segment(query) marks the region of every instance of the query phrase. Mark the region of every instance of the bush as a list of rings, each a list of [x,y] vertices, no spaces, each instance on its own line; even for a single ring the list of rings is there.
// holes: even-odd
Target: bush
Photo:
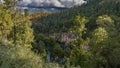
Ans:
[[[18,46],[13,47],[15,46],[4,47],[6,46],[0,46],[0,68],[42,68],[42,61],[40,57],[41,56],[38,56],[35,54],[30,50],[24,47]]]
[[[32,51],[28,48],[24,46],[18,45],[14,46],[10,41],[4,39],[0,39],[0,68],[64,68],[64,64],[63,66],[58,65],[60,64],[54,63],[47,63],[42,60],[41,56],[38,55]],[[70,67],[73,68],[77,68],[75,67]]]

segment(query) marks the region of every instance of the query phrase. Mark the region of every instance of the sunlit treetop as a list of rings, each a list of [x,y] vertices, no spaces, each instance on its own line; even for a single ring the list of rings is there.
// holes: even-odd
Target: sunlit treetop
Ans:
[[[98,29],[94,30],[93,35],[92,33],[93,39],[95,42],[95,43],[99,43],[103,41],[108,38],[108,34],[106,30],[104,28],[100,27]]]

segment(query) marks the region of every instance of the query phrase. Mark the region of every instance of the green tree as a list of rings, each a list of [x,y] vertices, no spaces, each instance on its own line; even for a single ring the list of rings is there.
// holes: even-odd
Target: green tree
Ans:
[[[2,17],[0,19],[0,28],[1,32],[0,30],[0,35],[2,35],[6,37],[7,37],[7,39],[14,42],[14,44],[18,44],[23,45],[28,47],[32,47],[31,44],[32,43],[34,38],[33,33],[33,29],[31,27],[32,23],[26,18],[16,9],[15,8],[15,4],[20,0],[4,0],[4,4],[1,4],[0,10],[1,8],[0,12],[1,11],[0,13]],[[4,8],[6,7],[9,9]]]
[[[15,23],[14,26],[13,30],[11,32],[10,36],[9,36],[11,40],[14,40],[15,38],[16,41],[17,44],[24,45],[31,48],[32,47],[31,44],[33,42],[34,38],[33,33],[33,29],[31,27],[32,23],[27,19],[20,13],[19,12],[17,13],[18,15],[16,18],[16,19],[14,23]],[[14,39],[14,35],[15,37]],[[14,34],[14,32],[15,32],[15,33]]]
[[[36,36],[35,34],[35,39],[33,44],[32,46],[33,48],[31,49],[42,56],[40,57],[44,57],[42,58],[46,59],[47,55],[45,41],[44,43],[45,39],[45,36],[41,34],[37,34]]]
[[[108,33],[104,28],[100,27],[98,28],[93,31],[92,38],[90,44],[91,47],[90,48],[91,52],[93,56],[91,57],[93,58],[91,62],[93,62],[94,65],[93,66],[94,68],[98,68],[103,67],[103,66],[106,62],[106,61],[105,57],[100,54],[103,52],[104,47],[106,47],[105,43],[108,38]]]
[[[12,31],[13,25],[13,21],[11,15],[6,11],[4,11],[2,4],[0,7],[0,17],[1,15],[0,20],[0,37],[8,39],[7,38],[7,37],[10,33],[11,29]]]
[[[86,29],[85,26],[85,24],[89,21],[83,16],[81,16],[79,15],[75,17],[73,21],[73,26],[71,28],[71,33],[76,33],[79,39],[80,36],[81,38],[83,33]]]
[[[24,15],[27,16],[29,15],[29,13],[28,9],[24,9]]]
[[[108,39],[108,34],[106,30],[104,28],[100,27],[98,29],[94,30],[93,34],[92,35],[93,40],[92,40],[94,44],[96,44],[100,43],[106,39],[107,37]]]
[[[83,39],[83,34],[85,33],[86,27],[85,29],[85,24],[86,24],[88,20],[83,16],[78,15],[78,16],[75,17],[73,21],[73,27],[71,28],[71,32],[76,35],[77,33],[77,36],[75,40],[70,43],[72,49],[70,57],[70,60],[73,65],[75,64],[76,66],[79,65],[84,68],[87,68],[86,63],[89,67],[88,61],[89,63],[88,59],[90,55],[90,54],[88,51],[89,44],[88,46],[89,39]]]
[[[43,62],[40,56],[39,56],[33,52],[28,48],[27,48],[24,46],[18,46],[20,45],[15,46],[11,43],[9,42],[11,41],[0,39],[0,68],[42,68],[43,66]]]
[[[120,59],[116,60],[119,56],[118,51],[119,53],[119,48],[120,42],[119,42],[120,40],[118,38],[120,37],[119,34],[119,29],[116,29],[116,25],[115,24],[113,19],[112,21],[112,18],[106,15],[102,15],[104,16],[99,16],[97,20],[96,21],[96,22],[98,26],[98,28],[94,30],[93,35],[92,33],[92,38],[90,44],[91,48],[90,49],[93,56],[93,61],[92,61],[94,65],[93,66],[95,65],[95,68],[97,67],[97,68],[101,67],[112,68],[118,68],[120,64],[119,63],[120,60],[118,60]],[[113,61],[117,63],[112,63]]]
[[[103,16],[99,16],[96,21],[97,25],[100,27],[106,28],[105,29],[108,33],[110,35],[114,37],[116,32],[118,32],[116,30],[114,21],[110,16],[106,15],[101,15]]]
[[[58,42],[57,43],[55,39],[51,37],[47,37],[45,40],[45,41],[47,52],[49,51],[51,53],[50,58],[51,61],[54,62],[60,62],[60,59],[63,58],[64,54],[62,53],[64,52],[60,44]]]

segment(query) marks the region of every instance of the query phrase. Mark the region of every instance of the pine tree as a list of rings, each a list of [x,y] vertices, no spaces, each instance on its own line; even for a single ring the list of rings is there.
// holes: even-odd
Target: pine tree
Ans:
[[[3,0],[5,1],[4,4],[2,4],[3,9],[1,9],[2,13],[1,12],[2,17],[1,18],[2,22],[0,22],[2,27],[0,28],[2,28],[1,31],[2,29],[1,35],[3,31],[4,30],[4,34],[3,32],[4,35],[8,34],[7,37],[8,35],[8,40],[13,41],[13,42],[16,46],[16,44],[24,45],[28,47],[32,47],[31,44],[32,41],[33,43],[33,37],[34,39],[33,32],[33,31],[31,27],[32,23],[19,12],[15,7],[16,3],[20,0]],[[4,29],[3,28],[4,26]]]
[[[24,15],[27,16],[29,15],[29,13],[28,9],[24,9]]]
[[[73,28],[72,26],[71,31],[72,33],[77,35],[77,37],[74,41],[70,42],[71,48],[72,48],[70,58],[71,63],[75,64],[76,66],[79,65],[82,67],[86,68],[86,64],[88,64],[89,67],[88,60],[88,58],[90,54],[88,54],[90,53],[86,51],[88,51],[88,47],[90,47],[88,45],[89,39],[83,39],[83,34],[85,33],[86,27],[85,29],[85,24],[86,24],[88,20],[83,16],[78,15],[78,16],[75,17],[73,21]]]
[[[4,10],[2,5],[0,5],[0,17],[1,15],[0,20],[0,37],[2,38],[6,38],[7,40],[7,37],[10,33],[11,29],[12,31],[13,25],[13,20],[10,14],[9,13],[9,12],[5,11],[7,10]]]
[[[15,37],[17,38],[14,38],[14,32],[13,34],[14,30],[14,27],[12,31],[11,30],[10,39],[14,40],[15,39],[17,44],[19,44],[24,45],[28,47],[33,47],[31,45],[31,41],[32,43],[34,38],[33,33],[33,29],[31,27],[32,23],[28,20],[20,13],[18,13],[18,17],[16,17],[15,26]]]

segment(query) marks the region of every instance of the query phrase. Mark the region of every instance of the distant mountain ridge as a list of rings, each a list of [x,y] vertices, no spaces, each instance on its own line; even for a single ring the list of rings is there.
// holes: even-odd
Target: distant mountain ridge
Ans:
[[[40,8],[28,7],[18,7],[19,10],[23,13],[24,13],[24,9],[28,9],[29,13],[32,14],[36,13],[40,13],[53,12],[59,12],[63,10],[67,10],[67,8]]]

